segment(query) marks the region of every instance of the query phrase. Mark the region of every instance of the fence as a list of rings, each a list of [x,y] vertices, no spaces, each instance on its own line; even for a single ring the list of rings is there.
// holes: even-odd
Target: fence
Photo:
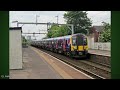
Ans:
[[[103,43],[99,42],[95,42],[94,44],[94,48],[91,49],[105,50],[111,51],[111,43],[109,42]]]
[[[106,50],[111,51],[111,43],[109,42],[104,42],[106,43],[100,42],[94,42],[94,37],[90,36],[86,37],[88,38],[88,45],[89,49],[95,49],[102,50]]]

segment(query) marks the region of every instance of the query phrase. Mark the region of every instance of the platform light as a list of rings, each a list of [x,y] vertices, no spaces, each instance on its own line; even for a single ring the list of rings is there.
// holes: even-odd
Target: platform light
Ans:
[[[17,23],[17,28],[18,26],[18,21],[12,21],[12,23]]]

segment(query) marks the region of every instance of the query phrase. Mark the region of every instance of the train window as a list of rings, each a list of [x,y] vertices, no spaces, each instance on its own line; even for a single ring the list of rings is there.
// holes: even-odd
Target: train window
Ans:
[[[59,47],[61,44],[59,39],[58,42]]]
[[[78,35],[77,38],[77,45],[80,46],[78,45],[83,45],[83,37]]]
[[[87,45],[87,38],[84,38],[84,45]]]
[[[51,41],[51,44],[54,44],[54,41]]]
[[[54,44],[56,44],[56,40],[54,40]]]
[[[67,39],[65,44],[66,46],[67,44]]]
[[[72,45],[76,46],[74,45],[78,44],[76,42],[76,37],[72,37]]]

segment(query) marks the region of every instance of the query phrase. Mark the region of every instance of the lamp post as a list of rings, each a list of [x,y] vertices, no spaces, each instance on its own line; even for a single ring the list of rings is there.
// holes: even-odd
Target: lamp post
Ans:
[[[58,23],[58,15],[54,17],[57,17],[57,25]]]
[[[24,24],[21,26],[22,27]]]
[[[17,28],[18,26],[18,21],[12,21],[12,23],[17,23]]]
[[[36,26],[37,24],[37,17],[41,17],[37,15],[36,16]]]

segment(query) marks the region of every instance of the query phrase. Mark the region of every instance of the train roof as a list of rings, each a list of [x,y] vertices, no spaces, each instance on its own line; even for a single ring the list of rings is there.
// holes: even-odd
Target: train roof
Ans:
[[[73,34],[73,36],[76,35],[86,35],[82,33],[75,33],[77,34]]]
[[[54,38],[42,39],[45,40],[56,40],[60,39],[69,38],[71,37],[71,35],[67,35],[67,36],[56,37]]]
[[[45,40],[45,41],[48,40],[53,40],[64,39],[68,39],[72,36],[81,35],[85,36],[85,34],[79,33],[71,35],[70,35],[58,37],[53,38],[49,38],[40,40],[40,41]]]

